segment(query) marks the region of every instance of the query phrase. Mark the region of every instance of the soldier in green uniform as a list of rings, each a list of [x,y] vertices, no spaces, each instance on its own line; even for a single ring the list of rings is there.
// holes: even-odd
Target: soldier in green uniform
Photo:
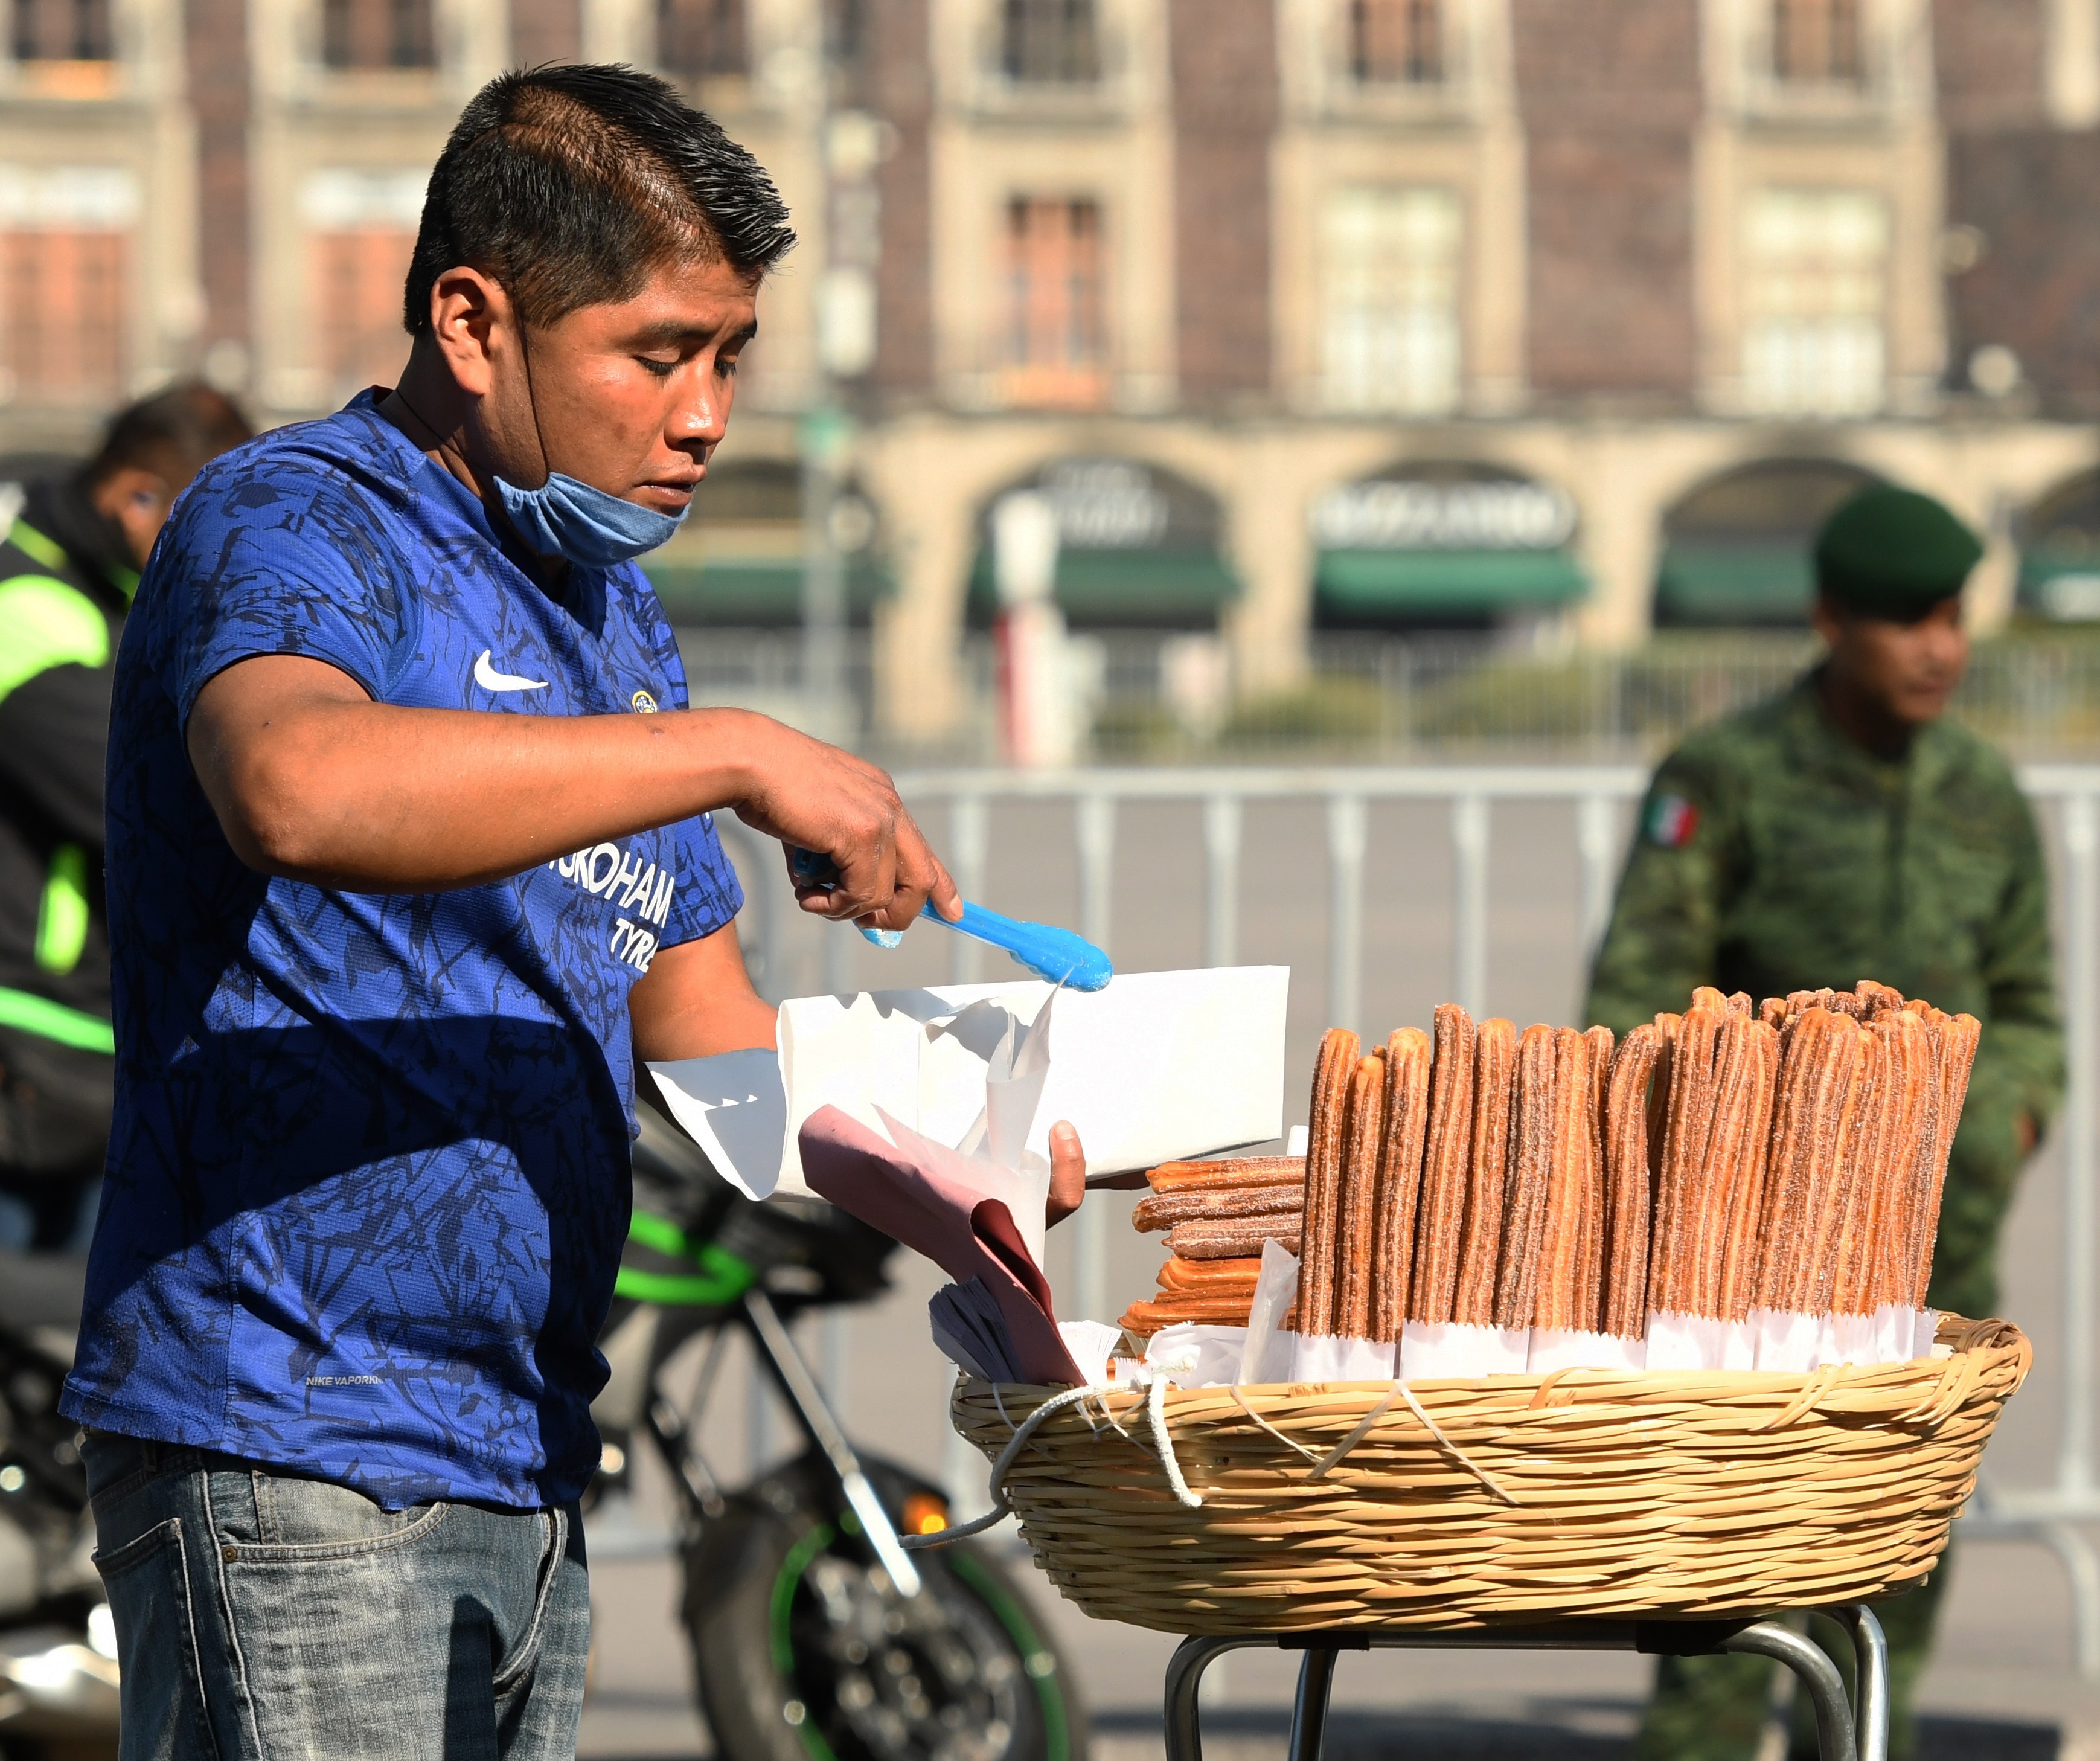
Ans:
[[[2064,1080],[2063,1035],[2054,989],[2045,866],[2033,817],[2005,759],[1941,717],[1968,658],[1959,595],[1982,548],[1956,517],[1930,497],[1881,484],[1863,490],[1830,515],[1815,544],[1815,627],[1829,649],[1824,660],[1781,695],[1692,735],[1655,772],[1592,978],[1586,1017],[1621,1035],[1661,1011],[1681,1011],[1696,985],[1764,996],[1873,978],[1982,1021],[1984,1030],[1948,1175],[1930,1297],[1931,1305],[1978,1317],[1996,1313],[1997,1235],[2022,1165],[2059,1102]],[[1665,1660],[1636,1750],[1639,1761],[1749,1761],[1767,1717],[1772,1666],[1747,1657]],[[1893,1761],[1914,1750],[1909,1694],[1928,1653],[1945,1564],[1926,1587],[1879,1609],[1891,1646]]]

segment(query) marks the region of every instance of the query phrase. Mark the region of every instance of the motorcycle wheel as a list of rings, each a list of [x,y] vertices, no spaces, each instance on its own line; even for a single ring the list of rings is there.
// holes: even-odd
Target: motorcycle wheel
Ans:
[[[691,1645],[698,1694],[721,1761],[1085,1761],[1086,1719],[1068,1671],[1015,1587],[987,1555],[967,1542],[916,1556],[923,1591],[909,1601],[898,1596],[864,1543],[829,1521],[796,1519],[739,1498],[686,1560],[683,1617]]]

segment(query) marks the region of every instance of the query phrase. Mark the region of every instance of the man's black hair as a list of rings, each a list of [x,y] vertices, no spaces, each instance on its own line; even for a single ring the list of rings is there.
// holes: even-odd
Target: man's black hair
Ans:
[[[210,460],[254,437],[254,429],[234,399],[201,382],[184,382],[130,405],[112,416],[97,452],[81,470],[81,480],[90,486],[100,483],[122,469],[135,468],[156,471],[165,477],[185,479]]]
[[[432,173],[404,293],[404,325],[412,336],[428,330],[431,289],[440,273],[462,265],[479,269],[505,289],[525,321],[544,326],[584,306],[633,298],[655,268],[677,260],[720,261],[755,281],[795,244],[786,208],[770,179],[751,154],[664,81],[624,65],[557,65],[501,74],[468,103]]]

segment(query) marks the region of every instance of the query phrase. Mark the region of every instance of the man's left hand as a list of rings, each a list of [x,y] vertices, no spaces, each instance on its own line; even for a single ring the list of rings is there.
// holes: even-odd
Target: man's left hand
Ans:
[[[1047,1223],[1053,1226],[1078,1210],[1084,1198],[1086,1187],[1086,1159],[1076,1130],[1069,1122],[1061,1121],[1053,1125],[1048,1135],[1052,1172],[1046,1212]]]

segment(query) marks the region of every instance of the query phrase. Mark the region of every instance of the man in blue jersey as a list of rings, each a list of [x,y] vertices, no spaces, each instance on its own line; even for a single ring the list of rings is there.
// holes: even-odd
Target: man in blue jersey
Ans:
[[[772,1043],[774,1016],[746,980],[732,923],[741,895],[708,815],[719,810],[836,862],[840,884],[802,900],[813,913],[901,929],[929,899],[956,916],[955,889],[879,770],[753,714],[690,708],[673,635],[633,559],[676,528],[723,434],[761,278],[793,242],[783,206],[757,163],[662,82],[624,68],[573,67],[502,77],[470,103],[432,175],[406,294],[412,357],[395,390],[364,393],[334,417],[279,430],[208,467],[180,501],[147,569],[117,660],[108,792],[108,882],[117,1046],[116,1120],[78,1355],[63,1409],[81,1423],[122,1671],[125,1756],[558,1756],[573,1751],[589,1622],[576,1502],[599,1448],[587,1410],[605,1373],[594,1349],[627,1225],[633,1064]]]

